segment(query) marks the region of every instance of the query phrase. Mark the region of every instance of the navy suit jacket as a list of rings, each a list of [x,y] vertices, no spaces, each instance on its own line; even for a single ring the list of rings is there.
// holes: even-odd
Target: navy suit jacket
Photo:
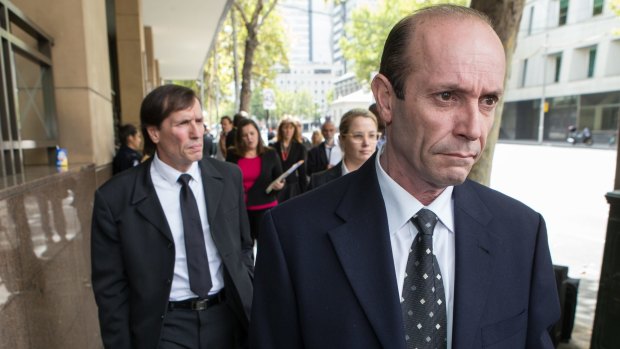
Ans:
[[[385,208],[376,175],[374,156],[358,170],[324,185],[300,197],[276,207],[265,215],[260,237],[254,284],[254,296],[250,330],[250,346],[255,349],[302,348],[372,348],[405,349],[404,331]],[[539,214],[517,201],[488,188],[470,181],[455,187],[453,192],[456,242],[455,261],[455,283],[452,348],[517,348],[522,349],[553,348],[548,330],[560,316],[557,290],[548,245],[544,220]]]

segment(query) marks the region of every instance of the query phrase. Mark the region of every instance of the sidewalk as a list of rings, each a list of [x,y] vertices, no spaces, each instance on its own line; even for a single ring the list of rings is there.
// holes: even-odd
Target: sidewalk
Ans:
[[[563,349],[589,349],[595,308],[609,208],[604,195],[613,190],[616,162],[616,149],[536,145],[498,144],[495,150],[491,183],[491,187],[520,200],[542,214],[546,220],[552,257],[554,264],[569,266],[569,276],[581,279],[578,294],[578,301],[575,325],[570,343],[559,345]]]

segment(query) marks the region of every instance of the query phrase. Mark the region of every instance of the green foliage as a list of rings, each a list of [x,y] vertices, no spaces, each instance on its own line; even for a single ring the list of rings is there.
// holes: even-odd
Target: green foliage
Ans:
[[[611,0],[609,5],[612,10],[616,15],[620,16],[620,0]]]
[[[222,26],[210,55],[204,67],[205,81],[205,90],[204,103],[210,114],[215,112],[215,103],[218,104],[217,112],[218,116],[226,114],[231,115],[237,112],[235,105],[234,70],[234,58],[233,23],[231,19],[231,15],[235,16],[237,51],[238,62],[237,63],[238,83],[241,84],[241,71],[244,57],[243,53],[247,32],[240,15],[237,9],[233,7]],[[288,44],[281,17],[273,11],[265,20],[258,34],[259,44],[254,56],[254,62],[252,68],[253,86],[260,88],[268,87],[274,85],[274,80],[277,73],[272,67],[277,66],[288,66],[287,48]],[[253,11],[252,5],[255,1],[245,0],[236,0],[244,11]]]
[[[353,64],[353,70],[358,81],[364,85],[368,85],[372,73],[378,71],[384,43],[390,30],[400,19],[416,10],[432,4],[445,3],[452,3],[466,5],[470,2],[466,0],[442,1],[438,0],[419,0],[415,1],[409,0],[382,0],[376,9],[361,7],[352,12],[351,21],[345,26],[346,37],[341,40],[340,44],[344,57]]]
[[[295,116],[300,119],[314,119],[317,115],[318,111],[310,92],[306,90],[302,90],[296,92],[276,91],[276,105],[277,109],[273,112],[280,117],[287,115]]]

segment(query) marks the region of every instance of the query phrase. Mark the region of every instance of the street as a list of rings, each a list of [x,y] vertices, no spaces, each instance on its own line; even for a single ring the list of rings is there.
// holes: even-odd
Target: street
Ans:
[[[491,187],[515,198],[523,202],[542,214],[546,221],[553,264],[569,266],[569,277],[580,279],[577,313],[571,343],[563,344],[559,348],[589,348],[597,294],[609,208],[604,194],[613,190],[616,162],[616,148],[601,149],[585,147],[574,147],[543,145],[497,144],[495,151],[491,181]]]

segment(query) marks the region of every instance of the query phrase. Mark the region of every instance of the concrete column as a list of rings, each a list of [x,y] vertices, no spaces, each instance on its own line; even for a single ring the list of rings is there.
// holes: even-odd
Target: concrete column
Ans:
[[[149,25],[144,28],[146,63],[146,84],[145,88],[147,93],[153,89],[158,86],[157,72],[156,63],[154,56],[154,49],[152,29]]]
[[[140,16],[140,0],[115,0],[117,57],[120,101],[120,118],[122,123],[132,123],[139,126],[139,115],[140,105],[146,91],[144,78],[146,70],[145,63],[146,59],[145,52],[142,22]]]

